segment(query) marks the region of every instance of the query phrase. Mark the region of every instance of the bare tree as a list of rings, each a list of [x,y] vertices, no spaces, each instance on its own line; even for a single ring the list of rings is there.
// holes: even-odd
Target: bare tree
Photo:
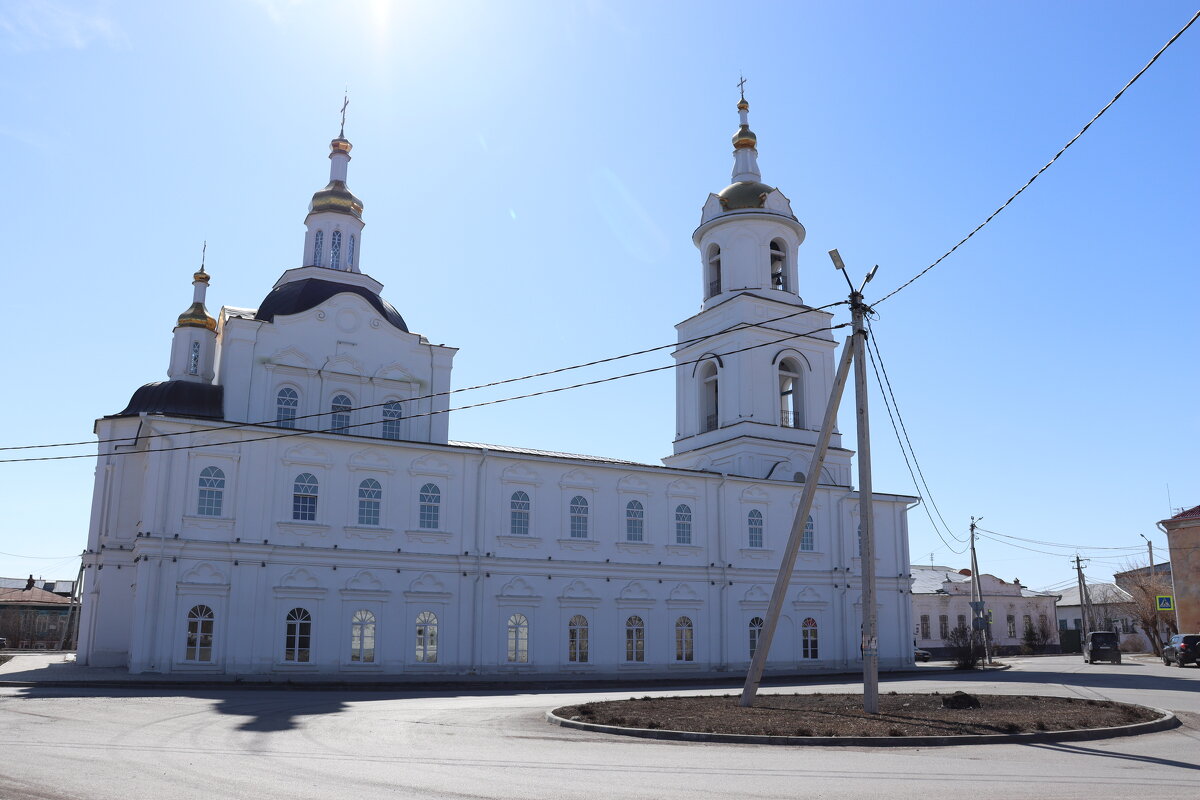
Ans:
[[[972,630],[964,626],[959,626],[949,630],[944,643],[950,650],[951,657],[955,663],[955,668],[960,670],[973,669],[979,664],[983,657],[983,647],[979,640]]]
[[[1128,567],[1127,571],[1121,574],[1120,586],[1131,595],[1131,600],[1121,606],[1123,613],[1134,620],[1136,625],[1149,639],[1155,655],[1161,656],[1164,632],[1167,638],[1178,632],[1175,615],[1169,612],[1163,613],[1158,610],[1157,596],[1173,594],[1170,577],[1164,573],[1144,570],[1135,565]]]

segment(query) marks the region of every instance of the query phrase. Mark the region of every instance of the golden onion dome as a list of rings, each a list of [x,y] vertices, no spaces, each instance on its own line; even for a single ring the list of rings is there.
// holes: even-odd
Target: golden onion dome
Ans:
[[[766,198],[775,188],[765,184],[753,181],[742,181],[733,184],[720,191],[717,195],[724,210],[764,208]]]
[[[195,281],[201,282],[207,284],[210,280],[210,276],[204,271],[202,266],[200,271],[196,272],[193,277]]]
[[[331,141],[330,146],[331,152],[341,152],[349,154],[352,149],[351,143],[342,136]]]
[[[363,205],[361,201],[349,191],[344,181],[333,180],[323,189],[314,194],[309,207],[309,213],[322,212],[337,212],[350,214],[361,220]]]
[[[177,326],[182,327],[194,327],[205,328],[211,331],[216,331],[216,321],[207,312],[203,303],[199,302],[194,302],[184,313],[180,315],[177,321]]]
[[[737,149],[743,149],[748,148],[752,149],[756,148],[757,141],[756,136],[750,129],[748,125],[742,124],[732,137],[733,146]]]

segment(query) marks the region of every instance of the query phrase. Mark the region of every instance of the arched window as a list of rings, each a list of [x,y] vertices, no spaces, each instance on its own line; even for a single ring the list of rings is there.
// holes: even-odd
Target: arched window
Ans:
[[[298,411],[299,400],[297,391],[289,387],[285,387],[278,390],[276,405],[276,425],[283,428],[296,428],[295,422]]]
[[[222,513],[225,476],[222,470],[214,466],[208,466],[201,471],[198,482],[199,490],[197,505],[197,516],[221,517]]]
[[[818,629],[817,622],[812,618],[807,618],[803,620],[801,631],[802,633],[802,658],[807,659],[818,659]]]
[[[575,615],[570,618],[568,629],[568,661],[574,663],[587,663],[589,659],[589,626],[587,618],[582,615]]]
[[[571,498],[569,510],[570,514],[569,527],[570,538],[579,539],[588,539],[588,522],[589,508],[587,498],[578,495]]]
[[[530,528],[530,514],[531,502],[528,494],[523,491],[515,491],[510,498],[510,535],[525,536],[529,534]]]
[[[701,372],[701,433],[716,430],[719,424],[719,407],[718,374],[717,365],[712,362],[705,364]]]
[[[645,626],[641,617],[635,615],[628,617],[625,623],[625,643],[626,647],[625,660],[629,662],[645,662]]]
[[[678,545],[692,545],[692,512],[689,506],[685,504],[679,504],[675,510],[675,543]]]
[[[352,271],[354,267],[355,247],[356,242],[354,234],[349,237],[347,253],[346,264],[347,270]]]
[[[694,628],[691,618],[682,615],[675,621],[675,660],[681,662],[694,662]]]
[[[382,435],[384,439],[397,440],[401,439],[401,427],[403,415],[402,410],[402,403],[394,401],[386,403],[383,407],[382,415],[383,419],[382,428]]]
[[[771,287],[787,291],[788,287],[787,283],[786,246],[781,240],[777,239],[770,242],[770,255]]]
[[[358,524],[365,526],[378,526],[380,522],[380,516],[382,492],[381,484],[377,480],[369,478],[360,482],[358,489]]]
[[[763,517],[762,512],[756,509],[752,509],[748,514],[747,519],[748,543],[748,548],[762,548],[764,545],[763,528]]]
[[[431,530],[439,530],[441,493],[439,487],[432,483],[427,483],[421,487],[419,495],[419,528]]]
[[[310,661],[311,647],[312,619],[308,611],[303,608],[294,608],[286,615],[284,662],[306,663]]]
[[[186,640],[184,660],[195,662],[212,662],[214,625],[215,616],[211,608],[206,605],[195,605],[189,611],[187,617]]]
[[[632,542],[640,542],[644,541],[644,508],[642,502],[635,500],[630,500],[626,506],[626,540]]]
[[[801,375],[798,365],[791,359],[785,359],[780,362],[778,375],[780,404],[780,424],[785,427],[798,428],[803,428],[805,424],[803,409],[803,399]]]
[[[800,550],[805,551],[815,551],[815,526],[813,517],[809,515],[806,520],[802,535],[800,546]]]
[[[764,625],[764,620],[760,617],[755,617],[750,620],[748,627],[749,645],[749,657],[753,658],[757,650]]]
[[[356,610],[351,619],[351,652],[350,661],[358,663],[373,663],[375,659],[375,635],[376,617],[370,610]]]
[[[721,293],[722,289],[721,260],[721,251],[718,245],[713,244],[709,248],[706,257],[706,300]]]
[[[303,473],[295,477],[294,484],[292,519],[298,521],[316,521],[316,516],[318,489],[318,483],[316,477],[308,473]]]
[[[322,266],[322,261],[324,242],[324,231],[318,230],[315,235],[314,240],[314,247],[312,259],[315,266]]]
[[[331,402],[330,429],[336,432],[343,431],[349,427],[351,423],[351,415],[352,403],[349,397],[344,394],[337,394]]]
[[[340,230],[335,230],[332,234],[331,238],[330,259],[330,268],[335,269],[341,269],[341,253],[342,235]]]
[[[507,663],[529,663],[529,621],[523,614],[517,613],[509,617],[507,623]]]
[[[422,663],[436,663],[438,646],[438,621],[436,615],[430,611],[423,611],[416,617],[416,640],[415,661]]]

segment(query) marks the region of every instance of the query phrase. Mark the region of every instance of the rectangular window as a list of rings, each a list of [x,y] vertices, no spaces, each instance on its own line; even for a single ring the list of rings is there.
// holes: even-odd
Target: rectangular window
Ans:
[[[957,617],[957,628],[967,628],[967,620],[966,615],[960,614]]]
[[[930,619],[929,615],[921,615],[920,620],[920,638],[924,640],[930,639]]]
[[[1017,638],[1016,623],[1015,615],[1008,614],[1007,618],[1008,638]]]
[[[317,498],[313,495],[305,495],[297,494],[293,496],[293,520],[300,521],[315,521],[316,517],[316,506]]]
[[[939,615],[939,637],[944,640],[949,637],[949,632],[948,615]]]
[[[675,660],[682,662],[692,662],[694,659],[694,630],[690,623],[685,626],[681,625],[677,625],[676,630],[676,647]]]

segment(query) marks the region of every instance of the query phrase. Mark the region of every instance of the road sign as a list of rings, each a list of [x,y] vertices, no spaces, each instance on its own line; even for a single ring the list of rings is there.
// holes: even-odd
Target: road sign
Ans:
[[[981,612],[984,610],[986,603],[985,601],[970,601],[969,604],[972,610],[976,612]]]
[[[1162,611],[1171,611],[1175,610],[1174,605],[1173,596],[1156,596],[1157,606],[1157,610]]]

